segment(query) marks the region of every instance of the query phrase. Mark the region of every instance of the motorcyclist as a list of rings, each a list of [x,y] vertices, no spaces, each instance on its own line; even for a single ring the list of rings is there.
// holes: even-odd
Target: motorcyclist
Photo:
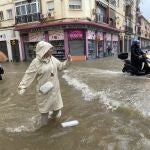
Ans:
[[[145,60],[144,56],[145,56],[140,47],[140,41],[139,40],[135,40],[132,42],[131,51],[131,64],[135,67],[136,67],[138,71],[142,71],[142,64]]]

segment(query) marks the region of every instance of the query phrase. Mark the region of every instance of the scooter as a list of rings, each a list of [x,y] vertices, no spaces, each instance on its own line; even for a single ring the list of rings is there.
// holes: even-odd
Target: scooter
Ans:
[[[144,61],[143,63],[144,63],[142,70],[140,71],[134,66],[133,66],[131,62],[128,58],[128,53],[120,53],[122,54],[118,54],[118,58],[122,60],[124,63],[124,65],[122,71],[124,73],[126,72],[131,74],[132,75],[137,75],[137,76],[150,74],[150,54],[144,53],[143,57]]]

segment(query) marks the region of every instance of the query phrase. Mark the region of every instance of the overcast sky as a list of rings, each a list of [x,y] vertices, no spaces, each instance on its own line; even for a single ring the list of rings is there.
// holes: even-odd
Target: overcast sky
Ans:
[[[150,0],[142,0],[141,4],[140,5],[141,12],[144,17],[150,22]]]

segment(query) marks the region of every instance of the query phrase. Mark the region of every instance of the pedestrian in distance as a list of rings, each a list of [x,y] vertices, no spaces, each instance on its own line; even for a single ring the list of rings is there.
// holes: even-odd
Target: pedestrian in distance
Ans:
[[[21,95],[23,95],[28,87],[29,87],[34,80],[36,80],[36,99],[39,111],[41,115],[41,126],[46,125],[48,124],[48,120],[49,112],[52,111],[51,118],[57,118],[61,116],[61,110],[63,107],[63,103],[61,95],[59,82],[58,75],[58,70],[61,70],[66,68],[71,60],[71,56],[69,54],[67,59],[63,62],[61,62],[53,56],[52,57],[53,49],[53,45],[47,42],[41,41],[37,44],[35,51],[36,51],[36,57],[31,63],[26,71],[24,76],[19,85],[18,90],[19,88],[18,93]]]
[[[112,49],[110,45],[109,44],[107,48],[108,56],[111,56]]]

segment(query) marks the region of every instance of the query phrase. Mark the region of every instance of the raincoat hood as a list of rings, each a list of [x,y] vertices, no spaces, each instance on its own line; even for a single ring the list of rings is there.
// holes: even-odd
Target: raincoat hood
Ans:
[[[45,53],[47,53],[48,50],[54,46],[49,43],[44,41],[39,41],[41,42],[38,42],[35,50],[36,52],[36,57],[41,60]]]

